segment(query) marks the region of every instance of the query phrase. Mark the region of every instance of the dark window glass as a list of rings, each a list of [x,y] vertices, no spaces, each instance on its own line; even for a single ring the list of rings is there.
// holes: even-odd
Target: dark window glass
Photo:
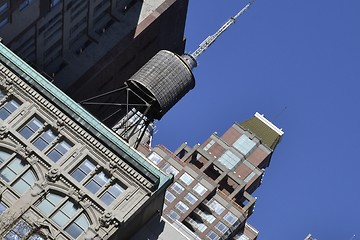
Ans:
[[[106,204],[109,205],[125,190],[118,184],[114,184],[113,186],[109,187],[107,191],[104,193],[100,199]]]
[[[33,142],[34,146],[38,148],[39,150],[43,150],[44,149],[48,146],[50,142],[52,142],[55,138],[56,137],[54,133],[51,129],[49,129],[41,135],[38,139]]]
[[[35,117],[34,117],[22,128],[19,133],[26,139],[29,139],[36,131],[42,127],[43,127],[44,123],[37,118]]]
[[[78,182],[81,182],[91,171],[95,169],[95,165],[90,161],[87,159],[85,159],[84,162],[79,165],[71,174],[71,176],[75,178]]]
[[[0,108],[0,119],[4,120],[20,106],[20,105],[21,104],[14,100],[10,100],[10,101],[6,103],[3,107]]]
[[[56,162],[71,148],[71,144],[64,140],[60,142],[55,146],[55,148],[50,151],[47,156],[53,161]]]
[[[90,191],[93,193],[95,193],[103,186],[109,181],[109,179],[105,174],[104,172],[100,172],[91,179],[85,187]]]

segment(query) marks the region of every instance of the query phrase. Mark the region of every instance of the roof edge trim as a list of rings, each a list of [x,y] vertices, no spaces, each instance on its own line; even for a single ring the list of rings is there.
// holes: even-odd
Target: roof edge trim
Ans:
[[[273,130],[278,134],[279,134],[281,137],[284,133],[281,128],[276,127],[274,124],[264,117],[264,115],[257,112],[256,112],[254,116],[260,120]]]

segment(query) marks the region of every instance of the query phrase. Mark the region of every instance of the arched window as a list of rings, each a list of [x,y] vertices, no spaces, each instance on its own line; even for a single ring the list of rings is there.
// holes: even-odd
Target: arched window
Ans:
[[[30,164],[26,161],[17,157],[15,153],[10,154],[9,152],[2,148],[0,148],[0,178],[4,181],[8,183],[14,190],[20,194],[24,193],[31,188],[38,179],[35,174],[33,170],[31,169]]]
[[[55,223],[61,229],[65,230],[73,239],[77,239],[82,233],[86,231],[89,226],[89,220],[83,211],[83,209],[67,197],[64,197],[55,193],[48,193],[45,198],[40,201],[37,205],[37,208],[45,215]]]

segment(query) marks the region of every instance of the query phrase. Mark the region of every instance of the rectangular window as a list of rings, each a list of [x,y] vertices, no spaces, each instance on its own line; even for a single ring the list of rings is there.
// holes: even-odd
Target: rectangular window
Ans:
[[[11,230],[3,239],[8,240],[21,239],[27,234],[31,231],[31,227],[23,220],[21,219]]]
[[[229,230],[229,229],[226,225],[219,221],[215,226],[215,227],[219,232],[223,234]]]
[[[4,27],[9,21],[9,18],[7,17],[5,18],[4,19],[0,21],[0,28]]]
[[[240,151],[243,155],[246,155],[255,147],[256,143],[252,141],[249,137],[244,134],[233,144],[233,147]]]
[[[26,0],[22,2],[21,2],[19,6],[19,11],[21,11],[25,8],[34,1],[32,0]]]
[[[234,168],[237,164],[241,162],[241,159],[229,150],[227,150],[224,154],[219,157],[217,161],[221,163],[223,165],[228,169],[230,170]]]
[[[235,215],[230,212],[228,212],[223,218],[230,224],[232,225],[235,224],[235,223],[238,219]]]
[[[201,196],[202,196],[206,193],[207,189],[208,188],[205,188],[202,184],[198,183],[193,187],[193,188],[195,192]]]
[[[50,7],[51,8],[55,7],[55,6],[61,2],[61,0],[51,0]]]
[[[189,175],[189,174],[185,172],[180,178],[180,180],[186,184],[187,185],[189,185],[193,182],[194,178]]]
[[[2,169],[0,173],[0,177],[6,181],[7,182],[11,182],[26,166],[27,165],[18,158],[16,158],[13,160]]]
[[[31,170],[28,170],[21,178],[17,180],[13,187],[18,193],[22,194],[26,192],[26,191],[30,189],[30,187],[34,185],[34,184],[37,180],[34,174]]]
[[[12,113],[18,108],[19,108],[20,104],[19,102],[13,99],[8,102],[4,103],[6,104],[0,108],[0,119],[4,120]],[[1,22],[0,24],[1,26]]]
[[[9,6],[8,2],[3,3],[0,7],[0,14],[4,13],[8,8]]]
[[[84,214],[81,214],[79,217],[66,228],[65,231],[73,237],[73,239],[77,239],[83,232],[85,232],[90,224],[89,224],[87,219]]]
[[[203,149],[205,150],[203,151],[208,151],[208,149],[212,146],[214,146],[212,145],[216,142],[213,140],[211,140]]]
[[[184,187],[182,187],[179,183],[175,182],[174,183],[171,187],[171,189],[173,189],[176,193],[180,194],[181,193],[185,190]]]
[[[163,160],[157,153],[153,152],[149,154],[147,158],[157,165]]]
[[[176,204],[175,208],[176,207],[180,212],[185,213],[189,208],[187,205],[180,201]]]
[[[188,193],[189,194],[185,195],[185,200],[187,200],[190,204],[194,205],[192,204],[196,204],[194,203],[199,199],[197,198],[193,195],[194,194]]]
[[[166,191],[165,195],[165,199],[169,202],[173,202],[176,197],[171,193],[167,191]]]
[[[172,210],[170,210],[167,214],[168,217],[174,221],[179,219],[180,217],[180,215],[176,212]]]
[[[99,189],[105,185],[105,184],[109,182],[110,179],[109,178],[104,172],[99,172],[101,173],[96,174],[85,186],[89,191],[95,194],[95,193],[99,191]]]
[[[165,173],[169,174],[173,174],[175,177],[179,172],[179,171],[171,165],[170,164],[166,162],[161,168],[161,171],[162,169]]]
[[[55,140],[56,136],[54,132],[50,129],[49,129],[43,133],[42,134],[38,139],[33,142],[33,145],[38,148],[38,149],[42,151],[43,150],[53,141]]]
[[[77,180],[79,182],[80,182],[96,168],[95,164],[92,163],[89,159],[85,159],[71,174],[71,176]]]
[[[110,205],[125,189],[118,184],[117,183],[109,187],[101,197],[100,199],[107,205]]]
[[[19,132],[25,139],[29,139],[35,132],[44,126],[44,123],[36,117],[33,117]]]
[[[57,211],[55,213],[52,217],[51,215],[51,219],[60,226],[63,227],[69,220],[71,218],[75,215],[78,209],[72,202],[68,201]]]
[[[1,200],[0,202],[0,214],[4,212],[7,208],[7,207]]]
[[[67,153],[72,146],[72,144],[65,140],[63,140],[56,144],[55,148],[52,149],[47,155],[52,161],[57,162],[61,157]]]
[[[216,234],[216,233],[211,230],[211,231],[208,232],[206,236],[208,239],[213,240],[217,240],[221,238]]]
[[[241,235],[239,235],[241,236],[235,239],[237,240],[249,240],[251,239],[244,234],[243,234]]]
[[[215,200],[213,199],[211,199],[208,205],[210,209],[219,215],[226,209],[219,203]]]
[[[255,172],[251,172],[244,180],[245,183],[247,183],[255,176]]]

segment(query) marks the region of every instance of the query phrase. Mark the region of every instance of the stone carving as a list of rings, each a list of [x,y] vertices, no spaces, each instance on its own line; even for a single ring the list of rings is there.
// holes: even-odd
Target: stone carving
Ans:
[[[7,126],[5,125],[1,125],[0,128],[0,138],[1,140],[7,137],[7,135],[9,131]]]
[[[58,168],[51,168],[47,174],[46,175],[47,179],[51,182],[55,182],[59,179],[60,175],[60,172]]]
[[[111,224],[118,225],[118,224],[115,218],[111,212],[106,212],[106,213],[102,215],[99,219],[100,225],[102,227],[108,228]]]

